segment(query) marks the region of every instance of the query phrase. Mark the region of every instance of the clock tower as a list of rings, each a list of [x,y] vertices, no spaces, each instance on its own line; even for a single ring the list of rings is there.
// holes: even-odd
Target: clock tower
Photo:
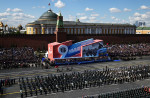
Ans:
[[[62,42],[66,41],[66,37],[67,35],[65,31],[64,30],[63,20],[63,16],[61,15],[61,11],[57,17],[57,20],[56,29],[54,33],[56,34],[56,42]]]

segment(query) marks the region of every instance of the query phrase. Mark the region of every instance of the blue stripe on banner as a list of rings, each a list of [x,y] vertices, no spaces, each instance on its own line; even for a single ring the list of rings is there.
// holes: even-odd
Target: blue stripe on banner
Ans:
[[[94,42],[93,38],[79,42],[76,43],[72,45],[68,46],[68,52],[66,56],[66,57],[70,57],[76,54],[80,53],[81,49],[81,46],[89,44]]]

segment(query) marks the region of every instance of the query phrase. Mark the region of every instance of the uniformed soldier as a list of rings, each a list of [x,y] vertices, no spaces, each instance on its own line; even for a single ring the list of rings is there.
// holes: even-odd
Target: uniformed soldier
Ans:
[[[23,98],[23,92],[21,88],[20,90],[21,98]]]
[[[41,86],[40,87],[40,95],[42,95],[42,90],[43,90]]]

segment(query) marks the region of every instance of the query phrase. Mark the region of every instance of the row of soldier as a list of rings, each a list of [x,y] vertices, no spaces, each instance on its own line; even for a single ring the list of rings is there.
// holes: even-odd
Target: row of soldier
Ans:
[[[3,62],[5,63],[1,63],[0,66],[0,70],[3,69],[11,69],[16,68],[14,69],[19,68],[26,68],[35,67],[39,67],[40,63],[36,62],[32,63],[34,62],[30,63],[25,62],[17,63],[11,62],[13,63]]]
[[[1,79],[0,81],[0,85],[5,86],[10,86],[16,83],[15,81],[17,80],[15,78],[11,79],[12,78],[7,78],[5,79]]]
[[[44,94],[50,93],[62,91],[63,92],[69,90],[81,89],[93,86],[99,86],[112,84],[119,83],[129,82],[133,82],[137,80],[145,79],[149,77],[150,77],[150,66],[148,65],[138,65],[140,66],[135,66],[122,68],[116,69],[110,69],[107,67],[101,71],[99,70],[89,70],[91,71],[86,70],[83,72],[74,72],[70,74],[65,73],[58,75],[48,75],[47,77],[39,76],[38,76],[33,79],[23,78],[19,79],[21,96],[22,95],[25,94],[25,96],[28,96],[29,92],[32,97],[34,95],[32,94],[38,95],[38,91],[41,94],[46,93]]]
[[[5,78],[7,79],[1,79],[0,82],[0,93],[3,94],[4,88],[4,87],[9,86],[10,88],[10,86],[15,84],[16,83],[16,79],[15,78],[11,79],[9,78]]]
[[[150,93],[144,90],[143,86],[142,88],[135,88],[123,91],[109,93],[101,94],[94,95],[92,96],[93,95],[83,96],[83,98],[150,98]]]

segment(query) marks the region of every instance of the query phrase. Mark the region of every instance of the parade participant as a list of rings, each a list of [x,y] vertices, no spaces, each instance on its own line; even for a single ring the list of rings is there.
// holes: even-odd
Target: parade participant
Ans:
[[[105,69],[101,70],[86,70],[83,72],[74,72],[69,74],[65,73],[63,73],[59,75],[48,75],[47,77],[39,76],[38,76],[33,79],[34,78],[30,78],[32,79],[26,78],[26,82],[24,82],[24,78],[20,79],[21,86],[20,86],[22,90],[22,86],[23,87],[26,93],[26,85],[30,91],[31,97],[34,89],[36,94],[36,88],[39,88],[40,94],[42,95],[43,90],[45,94],[50,93],[52,92],[50,91],[57,92],[61,91],[63,92],[68,90],[79,89],[83,89],[88,87],[92,87],[105,85],[116,84],[121,84],[127,82],[134,82],[137,80],[142,79],[146,79],[149,77],[148,73],[150,73],[150,66],[148,65],[143,65],[135,67],[133,66],[128,67],[113,69],[111,69],[107,67]],[[38,95],[37,93],[36,95]],[[47,91],[48,89],[48,92]]]

